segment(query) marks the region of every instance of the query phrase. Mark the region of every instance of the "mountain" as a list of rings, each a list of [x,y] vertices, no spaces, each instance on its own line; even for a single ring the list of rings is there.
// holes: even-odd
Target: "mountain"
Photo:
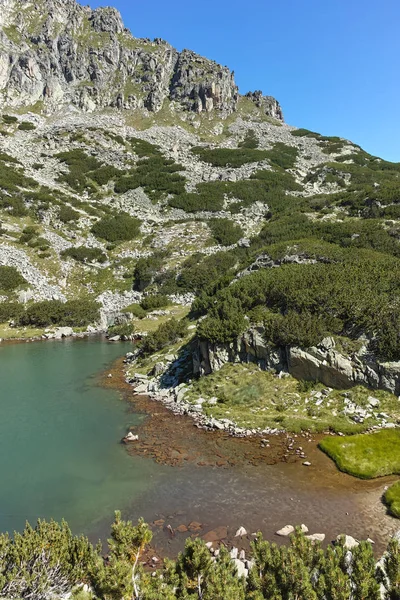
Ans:
[[[84,328],[93,321],[117,335],[149,334],[142,348],[146,356],[143,371],[170,372],[172,351],[194,360],[189,370],[178,362],[178,375],[169,373],[168,385],[180,384],[185,377],[217,372],[228,363],[255,363],[260,369],[291,374],[300,380],[317,380],[330,387],[347,388],[360,384],[400,394],[400,307],[399,303],[400,165],[372,156],[347,139],[327,136],[286,124],[278,101],[257,91],[240,96],[231,71],[186,49],[181,54],[164,41],[136,39],[125,29],[120,14],[112,8],[91,10],[71,0],[1,0],[0,65],[0,324],[0,337],[39,334],[50,324]],[[376,416],[357,400],[345,404],[342,395],[335,411],[341,431],[350,424],[365,427],[390,419]],[[320,403],[312,410],[305,405],[296,410],[308,427],[337,419],[328,411],[322,420]],[[280,397],[274,400],[271,421],[281,422],[288,402]],[[266,394],[263,380],[259,387],[248,382],[248,397]],[[233,393],[230,389],[216,406],[219,416]],[[249,416],[246,401],[237,402]],[[214,388],[209,399],[220,398]],[[178,320],[189,314],[191,322]]]
[[[157,113],[167,101],[175,103],[178,109],[200,112],[216,112],[221,115],[228,115],[236,110],[239,97],[233,74],[230,70],[187,50],[179,53],[164,40],[135,39],[125,27],[118,11],[112,8],[99,8],[95,10],[77,4],[75,0],[44,0],[33,2],[26,0],[2,0],[0,50],[0,87],[3,105],[17,107],[35,106],[49,113],[58,110],[61,104],[72,105],[87,111],[110,107],[129,110],[143,107]],[[269,116],[281,118],[281,111],[278,103],[272,98],[261,99]]]

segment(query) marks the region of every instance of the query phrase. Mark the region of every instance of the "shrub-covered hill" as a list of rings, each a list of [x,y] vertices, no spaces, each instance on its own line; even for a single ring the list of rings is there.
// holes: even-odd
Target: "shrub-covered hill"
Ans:
[[[369,350],[382,360],[400,359],[398,292],[400,165],[371,156],[353,142],[286,125],[272,100],[257,93],[239,96],[232,80],[222,92],[223,106],[214,101],[194,110],[187,100],[202,95],[218,75],[219,66],[189,53],[178,57],[171,50],[179,91],[167,90],[158,105],[146,101],[100,105],[77,104],[78,79],[69,105],[65,88],[62,111],[57,112],[48,97],[28,105],[25,95],[16,111],[3,97],[0,121],[0,263],[0,298],[6,320],[20,322],[21,302],[34,305],[43,301],[88,301],[99,304],[104,323],[128,308],[141,317],[169,302],[192,304],[192,317],[205,317],[197,328],[200,337],[211,342],[229,343],[252,324],[263,324],[265,341],[276,346],[314,346],[327,336],[366,341]],[[147,55],[162,63],[167,45],[136,40],[122,30],[119,16],[113,11],[84,12],[73,0],[63,7],[62,19],[72,11],[83,28],[70,31],[85,54],[87,47],[109,48],[118,41],[147,64],[134,75],[137,90],[152,94],[145,86],[153,63],[144,61]],[[9,3],[4,34],[17,52],[23,52],[25,36],[35,56],[38,41],[52,25],[23,11],[19,28],[14,28],[16,0]],[[99,103],[106,90],[94,84]],[[114,70],[110,66],[105,81],[114,81]],[[144,295],[152,298],[138,310]],[[43,11],[54,1],[44,0]],[[180,81],[186,71],[190,81]]]

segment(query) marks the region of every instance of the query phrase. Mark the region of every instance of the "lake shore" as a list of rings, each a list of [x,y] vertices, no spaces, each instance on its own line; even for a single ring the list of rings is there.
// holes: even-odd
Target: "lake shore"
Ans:
[[[224,534],[220,542],[230,546],[239,543],[233,538],[238,528],[242,526],[250,533],[240,540],[241,547],[247,548],[252,538],[251,533],[261,530],[267,539],[281,543],[286,539],[276,536],[276,531],[287,524],[298,525],[305,523],[313,533],[325,533],[327,543],[343,532],[358,539],[374,539],[376,552],[383,551],[389,538],[399,527],[398,521],[388,515],[381,498],[385,488],[395,479],[388,477],[372,481],[361,481],[339,472],[330,460],[317,448],[321,435],[279,433],[268,437],[268,444],[262,443],[259,436],[236,438],[223,431],[207,431],[198,428],[191,418],[174,414],[160,403],[148,397],[135,395],[131,385],[125,381],[123,357],[102,374],[99,381],[102,386],[118,389],[135,411],[145,415],[140,424],[131,430],[139,439],[127,446],[127,452],[133,456],[146,457],[160,464],[179,470],[179,483],[173,491],[166,480],[160,493],[160,509],[155,513],[146,503],[146,498],[134,507],[133,515],[143,516],[153,527],[155,548],[162,554],[172,556],[182,549],[185,538],[191,535],[208,538]]]

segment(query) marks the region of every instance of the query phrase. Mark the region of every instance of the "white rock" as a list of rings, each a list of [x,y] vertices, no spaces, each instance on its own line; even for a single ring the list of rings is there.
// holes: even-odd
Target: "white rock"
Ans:
[[[148,390],[148,384],[140,384],[135,388],[135,392],[138,394],[143,394],[147,392]]]
[[[137,435],[135,435],[131,432],[129,432],[123,439],[128,442],[138,441],[139,440],[139,436]]]
[[[238,548],[234,547],[233,547],[230,552],[230,555],[232,559],[234,559],[238,558]]]
[[[288,525],[284,527],[276,532],[276,535],[283,537],[286,537],[294,533],[295,529],[292,525]]]
[[[344,535],[340,535],[335,539],[338,541],[342,541],[340,540],[344,539],[344,546],[346,549],[350,550],[358,546],[359,546],[359,542],[354,538],[352,536]]]
[[[242,537],[247,535],[247,531],[246,530],[242,525],[237,531],[235,535],[235,537]]]
[[[308,533],[309,531],[308,527],[304,524],[302,524],[301,527],[301,531],[304,533]]]
[[[72,336],[74,332],[72,328],[70,327],[60,327],[59,329],[58,327],[54,333],[54,339],[60,339]]]
[[[310,540],[313,541],[318,541],[323,542],[325,539],[326,535],[325,534],[321,534],[318,533],[314,534],[305,536]]]
[[[237,569],[238,577],[243,577],[247,578],[248,574],[248,571],[245,566],[243,562],[236,558],[233,561]]]

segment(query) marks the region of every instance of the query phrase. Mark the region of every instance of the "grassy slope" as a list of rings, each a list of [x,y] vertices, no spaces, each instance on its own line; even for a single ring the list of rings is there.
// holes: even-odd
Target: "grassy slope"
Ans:
[[[339,390],[333,390],[320,402],[314,393],[325,389],[322,384],[312,384],[308,387],[292,377],[279,378],[274,374],[262,371],[256,365],[248,364],[227,364],[222,369],[192,383],[185,399],[194,402],[201,397],[205,399],[218,398],[217,405],[204,405],[207,414],[216,418],[226,418],[236,422],[239,426],[251,428],[279,427],[291,431],[311,430],[315,432],[332,431],[346,433],[355,433],[364,431],[378,422],[372,418],[366,420],[361,426],[342,413],[345,406],[343,393]],[[396,397],[386,392],[376,391],[375,395],[380,398],[380,410],[384,410],[395,417],[398,410],[398,401]],[[345,393],[359,406],[366,406],[371,392],[365,387],[358,386]]]
[[[320,447],[329,457],[333,459],[337,466],[340,470],[363,479],[369,479],[394,474],[400,474],[400,430],[389,429],[380,431],[376,433],[367,435],[356,435],[349,437],[330,437],[323,439],[320,443]]]

